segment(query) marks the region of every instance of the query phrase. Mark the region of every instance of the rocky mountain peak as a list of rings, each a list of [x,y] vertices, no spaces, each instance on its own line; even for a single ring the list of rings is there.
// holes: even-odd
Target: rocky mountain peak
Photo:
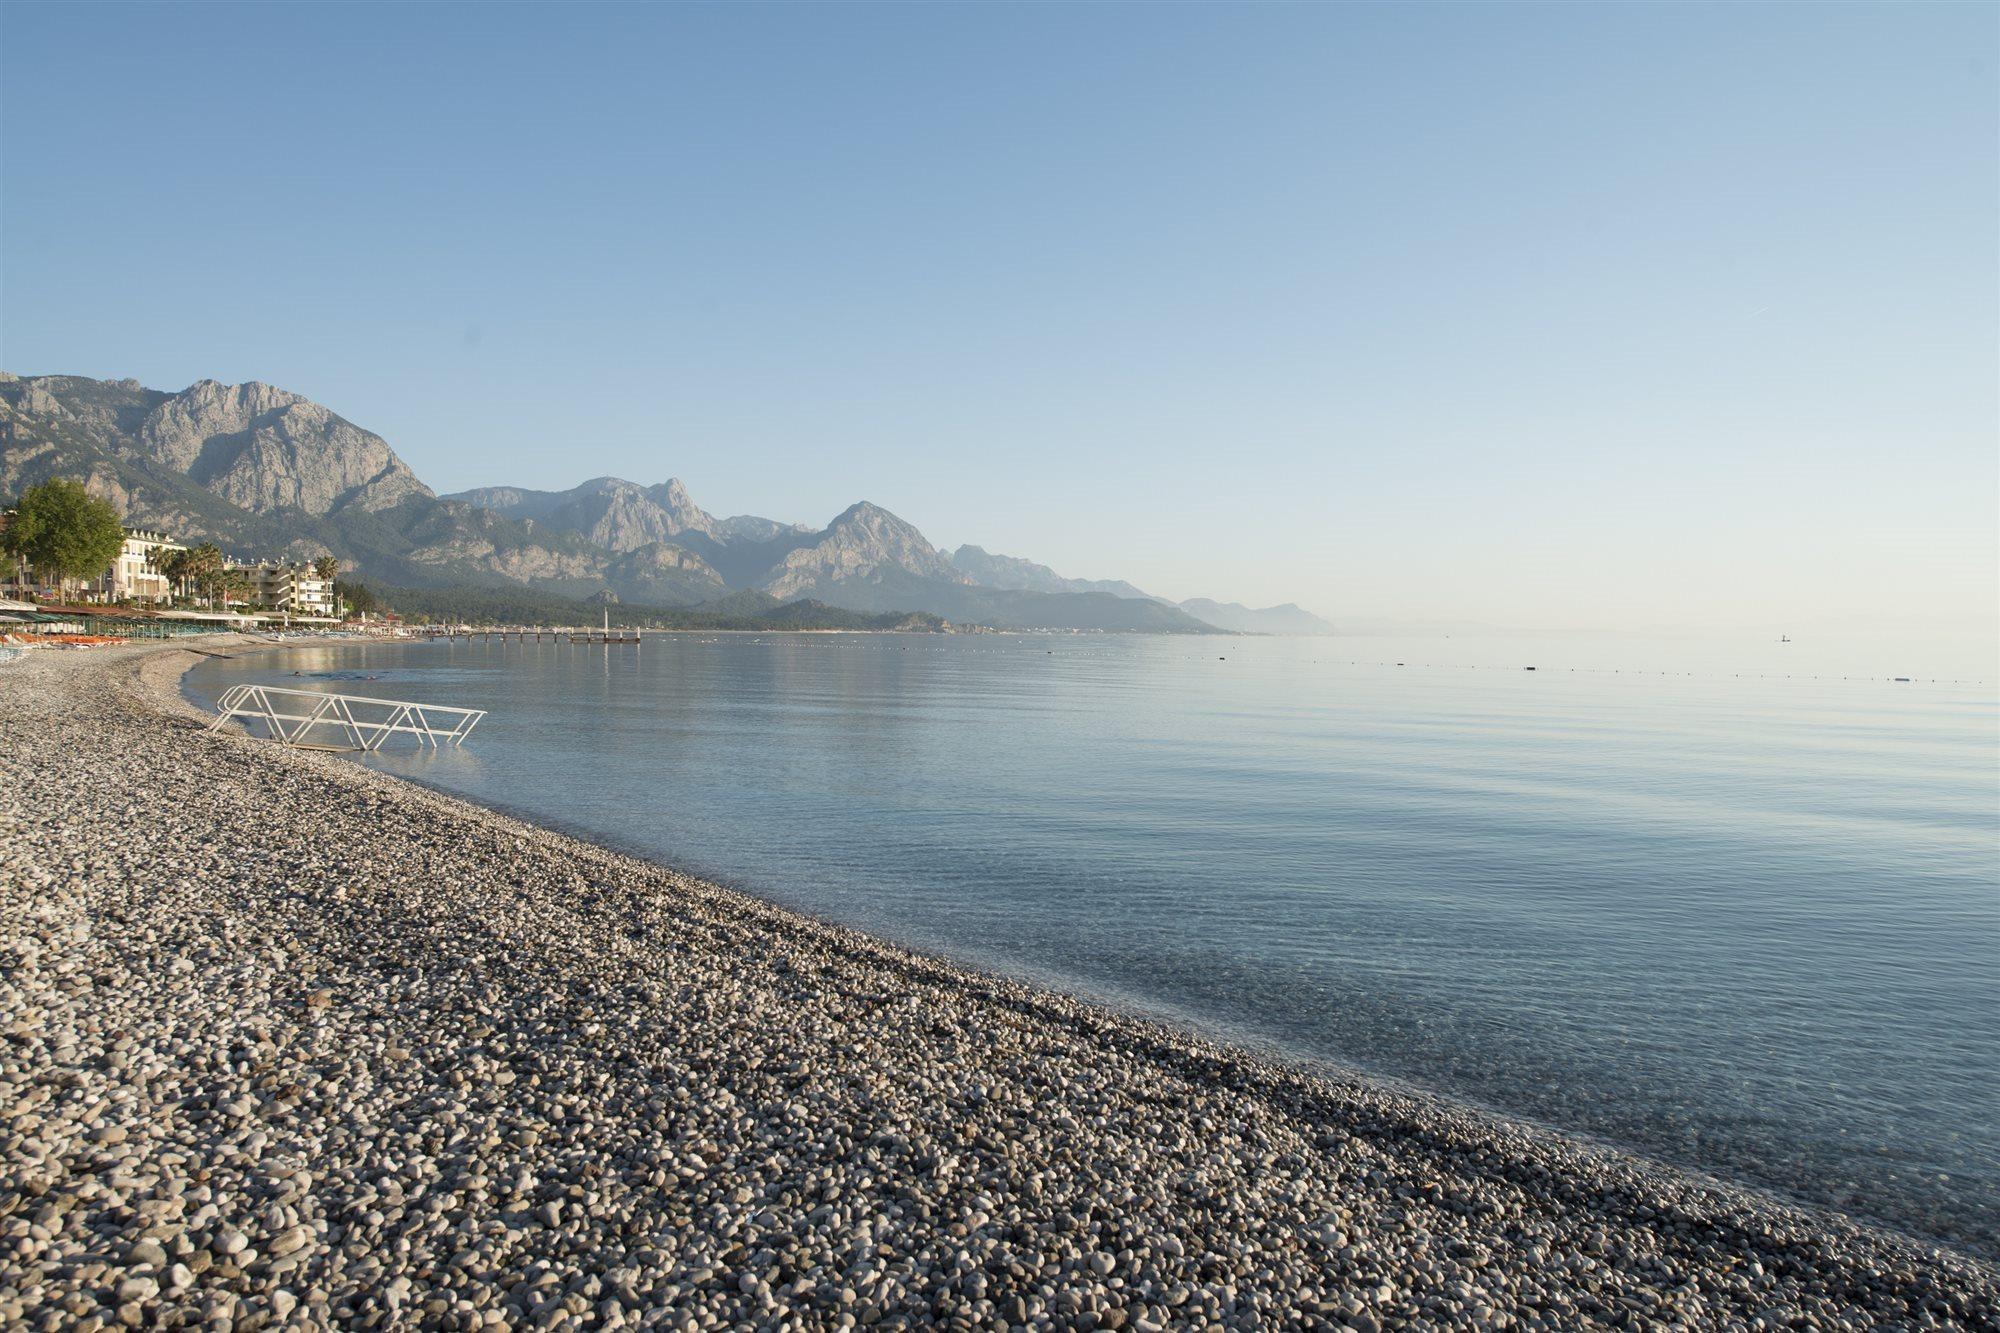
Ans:
[[[912,525],[872,502],[860,501],[842,512],[814,542],[789,552],[762,586],[783,599],[801,595],[824,584],[857,580],[874,581],[904,575],[962,585],[970,581]]]
[[[647,494],[667,516],[676,533],[699,532],[712,537],[716,535],[716,520],[693,501],[681,479],[671,478],[664,484],[650,488]]]
[[[381,439],[297,394],[256,381],[232,385],[204,379],[175,394],[146,390],[135,381],[53,375],[10,381],[3,397],[27,429],[65,453],[95,441],[104,452],[71,465],[105,493],[131,500],[130,486],[112,481],[114,473],[127,466],[149,467],[254,514],[301,510],[318,517],[346,508],[375,511],[432,494]]]
[[[828,531],[863,531],[899,540],[911,540],[921,544],[927,550],[934,550],[916,527],[889,511],[866,500],[857,502],[837,516],[829,526]]]
[[[20,396],[18,406],[22,411],[53,417],[61,417],[70,415],[57,397],[41,384],[30,382]]]
[[[379,511],[411,498],[432,495],[382,439],[300,395],[257,381],[231,385],[204,379],[159,403],[138,427],[135,440],[141,451],[227,500],[256,513],[292,507],[317,515],[348,507]]]
[[[717,539],[717,521],[693,501],[678,478],[649,488],[619,477],[605,476],[586,481],[566,491],[553,492],[504,487],[480,488],[443,497],[479,506],[511,518],[526,518],[585,538],[593,544],[618,552],[633,552],[653,543],[691,538]]]

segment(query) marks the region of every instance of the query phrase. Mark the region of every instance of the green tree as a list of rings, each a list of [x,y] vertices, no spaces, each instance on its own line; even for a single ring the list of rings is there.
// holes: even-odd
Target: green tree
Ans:
[[[0,511],[0,555],[7,557],[13,567],[13,582],[18,586],[27,584],[27,561],[25,552],[21,551],[13,535],[13,510]]]
[[[311,567],[315,577],[322,580],[331,581],[337,579],[340,569],[340,562],[337,557],[329,554],[320,557],[313,561]]]
[[[365,585],[338,581],[335,585],[335,596],[351,613],[364,616],[374,612],[379,608],[379,603],[371,591]]]
[[[24,492],[4,536],[10,552],[28,561],[42,577],[54,577],[66,596],[74,583],[101,575],[116,561],[126,536],[119,513],[110,503],[90,496],[82,483],[58,477]]]

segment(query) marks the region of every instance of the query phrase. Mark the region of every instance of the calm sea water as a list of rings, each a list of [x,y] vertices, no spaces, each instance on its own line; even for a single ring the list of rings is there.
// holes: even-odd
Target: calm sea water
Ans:
[[[311,647],[203,665],[188,680],[198,700],[245,679],[489,708],[465,750],[371,763],[906,942],[1190,1023],[1220,1036],[1406,1081],[1986,1253],[2000,1252],[2000,740],[1991,644],[1945,656],[1836,645],[1513,639],[1428,641],[679,634],[649,637],[642,648],[469,642]]]

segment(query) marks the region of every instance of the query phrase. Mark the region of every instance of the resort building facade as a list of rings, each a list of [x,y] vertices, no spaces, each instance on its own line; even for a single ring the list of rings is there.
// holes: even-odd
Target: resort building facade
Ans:
[[[187,549],[163,532],[144,529],[127,529],[123,546],[109,569],[87,588],[88,595],[107,601],[170,602],[174,592],[171,580],[162,571],[162,564],[170,553]]]
[[[225,563],[225,570],[242,574],[246,580],[245,603],[261,611],[300,617],[334,617],[335,605],[332,581],[318,577],[310,565],[277,561],[249,562],[232,560]]]

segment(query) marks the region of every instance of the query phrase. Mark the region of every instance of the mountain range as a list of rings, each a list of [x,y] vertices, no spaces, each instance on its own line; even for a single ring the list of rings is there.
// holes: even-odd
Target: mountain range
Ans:
[[[808,599],[858,613],[921,612],[994,627],[1173,632],[1327,633],[1333,627],[1293,605],[1261,609],[1199,600],[1174,605],[1122,581],[1066,579],[1046,566],[970,546],[940,552],[909,522],[864,500],[820,528],[750,515],[717,518],[698,506],[678,478],[651,487],[607,476],[558,492],[492,486],[441,497],[419,479],[381,437],[294,393],[261,383],[226,385],[207,379],[176,393],[145,388],[139,382],[54,375],[23,377],[0,372],[0,498],[54,476],[76,477],[118,506],[130,526],[157,528],[257,557],[335,555],[360,577],[404,587],[521,585],[566,598],[611,592],[627,603],[682,608],[750,589],[787,603]]]

